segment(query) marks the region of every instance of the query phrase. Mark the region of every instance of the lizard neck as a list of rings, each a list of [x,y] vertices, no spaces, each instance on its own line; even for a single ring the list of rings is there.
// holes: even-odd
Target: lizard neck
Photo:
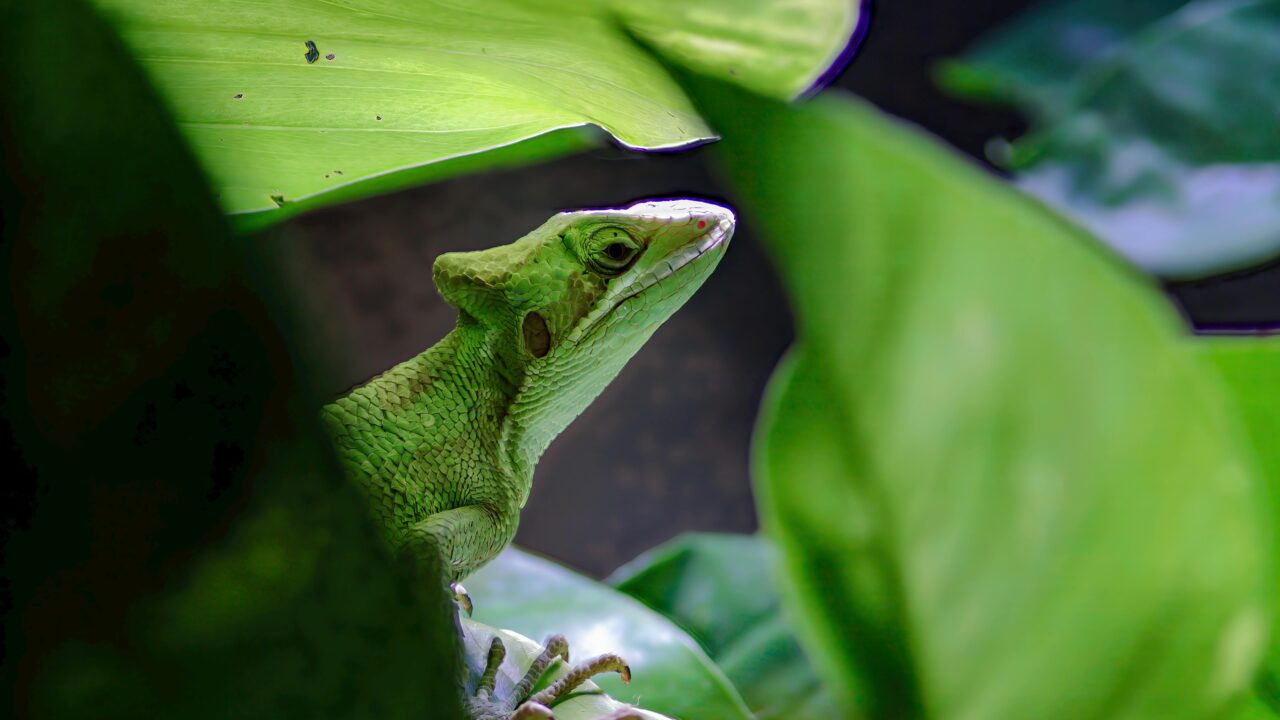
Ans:
[[[461,487],[488,476],[498,486],[515,490],[521,503],[527,493],[530,473],[522,466],[512,466],[502,440],[508,414],[521,379],[502,363],[496,350],[499,337],[475,321],[462,316],[454,330],[424,352],[396,366],[330,405],[334,421],[363,428],[374,436],[391,439],[390,450],[376,445],[366,451],[358,433],[354,437],[365,457],[353,458],[357,467],[366,459],[374,469],[395,466],[395,476],[429,476],[434,482]],[[345,411],[341,417],[334,415],[337,407]]]

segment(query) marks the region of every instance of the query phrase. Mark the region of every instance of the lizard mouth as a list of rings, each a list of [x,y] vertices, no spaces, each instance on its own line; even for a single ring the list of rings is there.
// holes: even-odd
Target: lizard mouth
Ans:
[[[581,338],[586,338],[599,329],[605,320],[629,302],[640,296],[659,283],[713,255],[713,251],[723,245],[729,239],[733,226],[732,221],[722,220],[705,232],[679,247],[618,291],[618,297],[610,309],[594,318],[576,334]],[[695,279],[694,273],[682,273],[681,283],[672,286],[672,293],[677,293]]]

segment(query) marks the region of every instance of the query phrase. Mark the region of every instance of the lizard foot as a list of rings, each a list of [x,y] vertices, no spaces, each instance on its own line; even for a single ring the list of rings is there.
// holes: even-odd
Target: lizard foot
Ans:
[[[535,694],[531,691],[557,657],[569,662],[568,644],[563,636],[556,634],[547,639],[543,650],[534,660],[523,677],[505,698],[494,690],[498,670],[506,656],[506,649],[500,638],[494,637],[491,642],[485,669],[477,685],[475,695],[465,700],[467,716],[473,720],[551,720],[554,716],[549,706],[570,693],[590,678],[605,672],[618,672],[625,684],[630,682],[630,669],[622,658],[613,654],[600,655],[573,666],[565,675],[545,689]],[[642,720],[642,716],[629,708],[622,708],[601,720]]]

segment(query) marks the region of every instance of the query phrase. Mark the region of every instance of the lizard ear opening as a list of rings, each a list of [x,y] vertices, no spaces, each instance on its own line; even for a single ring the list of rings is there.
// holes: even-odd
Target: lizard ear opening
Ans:
[[[551,340],[549,329],[544,318],[539,313],[531,311],[525,315],[522,325],[522,335],[526,349],[536,358],[541,358],[546,356],[550,350]]]
[[[489,317],[494,309],[507,303],[501,288],[509,278],[509,272],[499,271],[500,263],[486,262],[485,251],[447,253],[440,255],[433,264],[433,279],[438,291],[449,305],[476,318]]]

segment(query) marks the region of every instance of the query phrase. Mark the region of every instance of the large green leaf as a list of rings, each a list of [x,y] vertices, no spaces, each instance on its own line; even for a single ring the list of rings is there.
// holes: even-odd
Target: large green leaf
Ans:
[[[426,173],[406,170],[509,146],[554,130],[591,124],[603,128],[625,145],[641,149],[676,148],[712,138],[712,133],[664,69],[629,37],[606,0],[472,0],[464,4],[439,0],[345,0],[341,2],[233,0],[96,0],[159,86],[230,213],[268,211],[303,200],[311,204],[378,191],[494,163],[534,160],[577,147],[573,142],[546,142]],[[728,4],[653,17],[642,3],[620,3],[645,35],[679,32],[685,54],[707,64],[724,51],[741,70],[741,80],[759,85],[797,87],[822,71],[844,42],[850,13],[847,0],[806,0],[801,13],[786,10],[795,3],[753,2],[748,14]],[[740,41],[761,36],[760,23],[796,20],[789,36],[775,23],[768,44],[747,48]],[[326,197],[326,193],[380,176],[377,185]],[[752,21],[741,33],[724,36],[741,21]],[[711,33],[689,32],[691,22]]]
[[[738,693],[698,645],[679,628],[631,598],[555,564],[511,547],[465,582],[475,602],[475,620],[540,640],[558,632],[568,639],[572,656],[578,659],[613,652],[627,660],[632,670],[632,684],[625,685],[614,675],[598,677],[596,682],[612,698],[675,717],[742,720],[751,716]]]
[[[1099,250],[1091,240],[935,143],[849,98],[831,94],[797,110],[699,79],[697,100],[724,138],[718,155],[739,191],[744,218],[761,229],[791,298],[798,322],[798,346],[775,378],[759,426],[756,467],[763,523],[782,548],[794,617],[829,686],[876,717],[1022,718],[1136,717],[1203,718],[1223,710],[1244,691],[1265,649],[1270,616],[1268,545],[1262,529],[1261,491],[1219,383],[1179,345],[1183,328],[1155,288]]]
[[[679,146],[711,137],[711,133],[667,74],[613,24],[598,2],[478,0],[466,4],[401,0],[243,2],[235,0],[99,0],[99,7],[117,24],[133,51],[164,93],[183,131],[203,162],[229,213],[270,209],[369,177],[508,145],[559,128],[597,123],[628,145],[650,148]],[[312,63],[306,57],[308,40],[316,45],[318,56]]]
[[[543,651],[540,644],[514,631],[496,629],[464,618],[462,622],[464,651],[468,670],[468,692],[474,692],[480,677],[486,668],[491,640],[496,636],[501,638],[506,649],[506,656],[496,676],[495,691],[503,696],[508,695],[514,685],[520,682],[532,662]],[[604,717],[626,706],[610,698],[593,682],[588,681],[552,708],[557,720],[593,720]],[[543,689],[568,674],[569,664],[557,662],[546,671],[534,691]],[[638,708],[633,709],[647,720],[670,720],[663,716]]]
[[[1110,3],[1105,12],[1092,0],[1057,5],[1052,16],[1068,27],[1098,22],[1115,36],[1105,42],[1080,44],[1085,50],[1070,59],[1042,49],[1059,45],[1046,39],[1063,36],[1031,21],[1005,33],[989,47],[979,47],[970,73],[951,73],[952,86],[966,87],[957,77],[983,78],[1027,105],[1040,127],[1013,148],[1012,162],[1025,189],[1068,214],[1143,268],[1166,276],[1185,277],[1225,271],[1280,254],[1280,123],[1280,42],[1280,0],[1197,0],[1158,20],[1151,16],[1181,3]],[[1041,61],[1048,64],[1043,72],[1033,70]],[[1154,21],[1139,30],[1137,26],[1146,18]]]
[[[766,538],[752,535],[688,533],[647,552],[615,571],[607,582],[687,629],[702,645],[740,691],[750,710],[761,720],[777,718],[824,720],[839,716],[830,692],[823,686],[782,612],[775,576],[776,551]]]

